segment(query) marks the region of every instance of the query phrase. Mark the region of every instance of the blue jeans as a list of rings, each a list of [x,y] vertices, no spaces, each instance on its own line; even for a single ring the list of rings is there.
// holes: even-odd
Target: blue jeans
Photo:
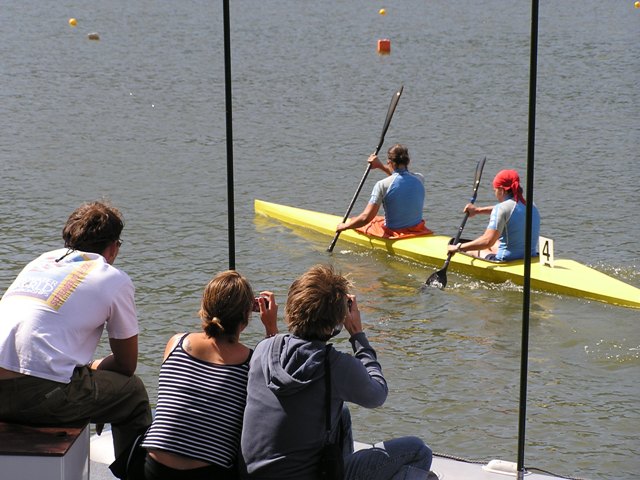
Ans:
[[[402,437],[378,443],[371,447],[353,453],[353,446],[350,415],[347,407],[345,406],[342,413],[343,433],[343,449],[345,465],[345,480],[426,480],[429,472],[432,460],[432,451],[421,439],[411,436]]]

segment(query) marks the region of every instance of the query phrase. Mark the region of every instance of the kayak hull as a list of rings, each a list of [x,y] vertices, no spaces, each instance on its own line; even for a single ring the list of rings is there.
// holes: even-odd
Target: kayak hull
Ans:
[[[553,268],[542,264],[533,258],[531,265],[531,288],[564,295],[570,295],[620,306],[640,309],[640,289],[612,277],[573,260],[563,259],[555,259]],[[407,258],[426,265],[442,266],[447,256],[447,246],[451,237],[433,234],[425,236],[402,239],[387,239],[368,236],[354,230],[348,230],[341,233],[338,241],[348,242],[376,250],[385,251],[391,255]],[[256,199],[254,205],[256,213],[282,222],[289,225],[308,229],[334,237],[336,225],[343,220],[339,216],[272,203]],[[493,262],[462,254],[457,254],[452,257],[448,269],[491,282],[503,282],[510,281],[518,285],[524,285],[524,260],[508,262]]]

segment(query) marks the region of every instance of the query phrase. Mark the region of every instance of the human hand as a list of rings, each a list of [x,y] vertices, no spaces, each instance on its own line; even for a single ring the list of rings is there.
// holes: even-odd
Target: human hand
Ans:
[[[258,301],[260,312],[260,318],[265,328],[265,336],[272,336],[278,333],[277,320],[277,314],[278,306],[273,292],[267,291],[261,291]]]
[[[344,321],[344,326],[351,336],[352,336],[363,331],[360,313],[358,307],[357,301],[355,295],[347,295],[351,301],[351,305],[349,311],[348,311]]]
[[[463,212],[464,213],[468,213],[470,218],[474,216],[478,213],[478,209],[474,204],[470,203],[469,203],[464,207]]]
[[[348,223],[339,223],[336,227],[336,232],[341,232],[348,229],[347,224]]]
[[[460,250],[461,243],[458,243],[454,245],[448,245],[447,248],[448,253],[453,256],[456,253],[462,250]]]
[[[376,153],[369,155],[368,162],[373,169],[381,169],[385,170],[384,166],[377,155]]]

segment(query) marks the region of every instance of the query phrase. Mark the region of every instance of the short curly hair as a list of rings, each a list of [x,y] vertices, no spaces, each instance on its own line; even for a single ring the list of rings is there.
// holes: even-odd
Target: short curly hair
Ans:
[[[124,227],[124,221],[121,212],[116,208],[103,201],[92,201],[84,204],[77,208],[68,218],[62,232],[62,237],[67,248],[87,252],[101,254],[113,242],[118,240]]]
[[[326,340],[336,326],[343,322],[348,312],[348,296],[351,283],[345,276],[335,273],[332,266],[319,264],[312,267],[294,281],[289,289],[285,310],[285,320],[291,333],[305,340]]]

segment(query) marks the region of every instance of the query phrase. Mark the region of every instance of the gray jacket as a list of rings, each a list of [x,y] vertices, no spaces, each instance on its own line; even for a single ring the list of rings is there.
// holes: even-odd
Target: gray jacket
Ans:
[[[324,373],[325,341],[306,341],[289,334],[280,334],[258,343],[251,360],[248,384],[247,404],[245,409],[241,445],[241,470],[244,478],[265,480],[270,479],[315,479],[320,451],[325,439],[325,390]],[[330,348],[332,437],[337,437],[339,421],[344,400],[368,408],[379,407],[386,400],[388,389],[375,353],[364,333],[358,333],[349,339],[354,352],[353,356]]]

